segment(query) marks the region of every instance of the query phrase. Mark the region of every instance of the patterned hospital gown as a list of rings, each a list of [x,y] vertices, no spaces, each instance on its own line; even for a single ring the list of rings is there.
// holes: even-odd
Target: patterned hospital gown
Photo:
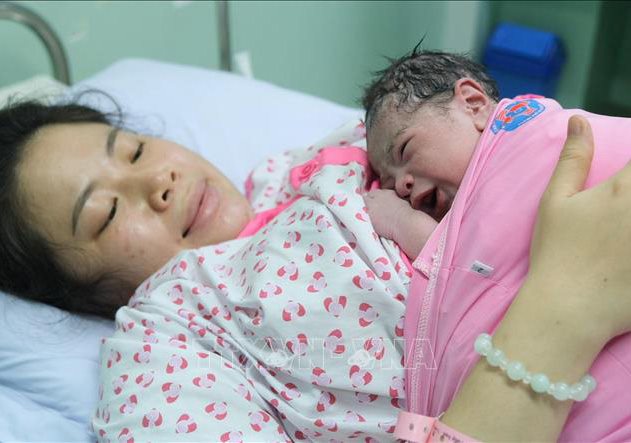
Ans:
[[[99,441],[213,441],[224,442],[251,441],[391,441],[398,408],[404,408],[403,351],[403,314],[410,272],[396,245],[375,235],[362,200],[368,178],[366,154],[362,147],[321,148],[329,143],[348,144],[361,137],[362,125],[353,124],[311,148],[288,152],[264,162],[250,177],[247,194],[260,215],[255,222],[264,225],[258,230],[249,226],[240,238],[221,244],[182,252],[138,288],[128,305],[117,312],[115,334],[103,341],[100,398],[92,423]]]

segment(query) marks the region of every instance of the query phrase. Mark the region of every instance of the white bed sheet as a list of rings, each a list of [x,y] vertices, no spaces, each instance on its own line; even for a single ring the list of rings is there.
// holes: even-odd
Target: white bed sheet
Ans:
[[[307,146],[350,119],[362,115],[359,110],[345,107],[317,98],[232,74],[147,60],[129,59],[118,62],[72,88],[71,93],[90,87],[101,89],[111,94],[131,117],[128,122],[133,128],[167,137],[201,153],[221,169],[235,184],[241,186],[251,168],[268,154],[293,147]],[[97,397],[98,357],[100,338],[112,332],[112,322],[66,314],[56,309],[0,294],[0,391],[0,441],[94,441],[89,429],[89,419]],[[99,102],[98,106],[107,107],[107,102]]]

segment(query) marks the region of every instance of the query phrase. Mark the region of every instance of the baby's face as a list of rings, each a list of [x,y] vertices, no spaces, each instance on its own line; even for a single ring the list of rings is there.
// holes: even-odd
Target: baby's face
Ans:
[[[367,141],[370,163],[380,179],[382,188],[394,189],[399,197],[407,200],[414,209],[423,211],[439,222],[450,208],[484,126],[479,124],[477,119],[458,105],[455,99],[445,106],[447,110],[428,103],[411,113],[396,109],[392,104],[385,103],[368,130]]]

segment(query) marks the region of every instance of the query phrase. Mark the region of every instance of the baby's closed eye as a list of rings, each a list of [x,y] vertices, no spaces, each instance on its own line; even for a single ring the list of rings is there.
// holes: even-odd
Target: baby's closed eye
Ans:
[[[395,181],[391,176],[384,174],[382,174],[378,177],[380,177],[380,184],[382,189],[394,189],[395,185]]]

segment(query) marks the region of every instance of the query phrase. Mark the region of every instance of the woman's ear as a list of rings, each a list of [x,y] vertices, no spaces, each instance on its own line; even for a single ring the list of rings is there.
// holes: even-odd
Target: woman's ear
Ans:
[[[481,133],[486,126],[488,119],[495,108],[496,102],[488,97],[482,86],[475,80],[468,78],[461,78],[455,83],[454,90],[454,100],[457,105],[470,116],[475,127]]]

